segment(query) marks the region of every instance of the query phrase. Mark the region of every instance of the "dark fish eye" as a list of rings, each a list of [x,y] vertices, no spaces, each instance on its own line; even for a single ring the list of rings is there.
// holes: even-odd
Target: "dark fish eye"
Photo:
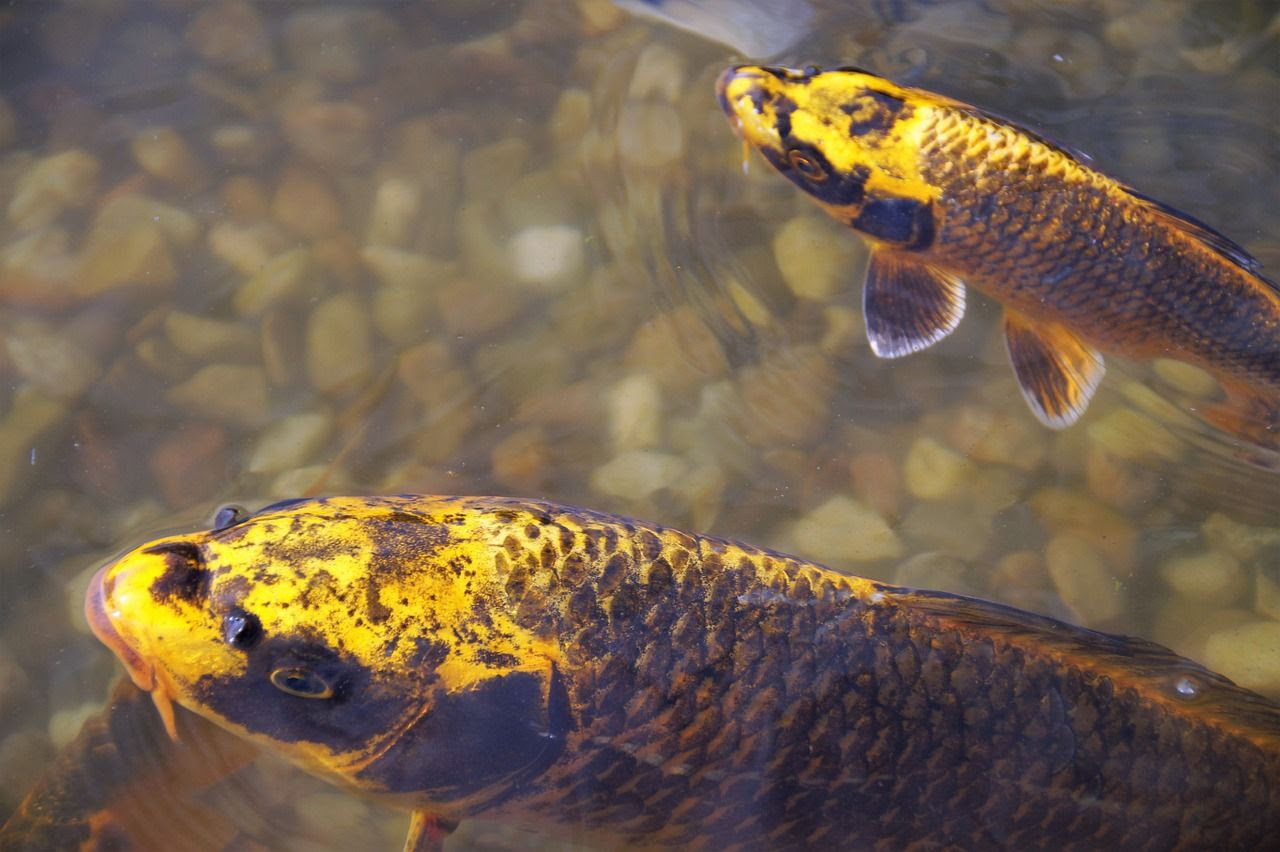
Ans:
[[[826,179],[827,175],[825,170],[817,160],[801,151],[792,149],[788,154],[788,161],[792,168],[810,181],[820,182]]]
[[[244,507],[234,504],[227,504],[217,509],[213,520],[212,529],[216,531],[222,530],[241,522],[248,517],[248,512]]]
[[[275,669],[271,672],[270,681],[277,688],[286,693],[297,697],[315,699],[326,699],[333,696],[335,690],[323,677],[308,669],[297,666],[288,666]]]
[[[262,636],[262,626],[259,618],[255,615],[237,607],[229,612],[223,619],[223,635],[226,642],[233,647],[242,650],[249,650],[259,642]]]

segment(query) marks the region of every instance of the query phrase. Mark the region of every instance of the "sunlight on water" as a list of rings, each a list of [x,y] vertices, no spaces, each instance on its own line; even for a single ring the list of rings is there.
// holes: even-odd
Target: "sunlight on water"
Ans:
[[[1059,434],[1044,430],[1026,410],[1007,363],[996,306],[974,296],[959,331],[935,348],[899,361],[877,361],[866,344],[858,294],[867,251],[754,155],[748,164],[714,97],[714,77],[740,55],[717,41],[629,14],[605,0],[517,0],[342,4],[94,0],[0,8],[0,686],[0,815],[11,812],[36,776],[102,702],[118,670],[78,614],[88,572],[119,549],[173,528],[203,524],[221,500],[263,501],[312,493],[426,492],[536,496],[743,539],[869,577],[987,597],[1087,626],[1153,638],[1270,697],[1280,696],[1280,482],[1276,459],[1213,430],[1195,414],[1221,393],[1211,376],[1171,360],[1111,367],[1084,421]],[[778,62],[860,67],[983,106],[1092,155],[1096,167],[1224,231],[1280,275],[1280,26],[1275,3],[1112,0],[1051,2],[811,3],[813,20]],[[225,826],[209,837],[290,849],[346,848],[354,835],[397,849],[404,821],[267,760],[240,771],[206,793]],[[537,838],[486,823],[466,828],[477,848],[525,848]],[[171,848],[222,848],[189,835]]]

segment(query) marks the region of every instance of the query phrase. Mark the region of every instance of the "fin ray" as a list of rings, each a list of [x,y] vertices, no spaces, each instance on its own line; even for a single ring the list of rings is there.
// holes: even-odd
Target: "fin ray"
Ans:
[[[1099,352],[1082,341],[1064,326],[1054,323],[1033,323],[1023,315],[1006,309],[1004,323],[1006,345],[1021,392],[1035,416],[1046,426],[1057,430],[1075,423],[1085,411],[1105,372],[1104,360]]]
[[[949,274],[886,249],[876,249],[871,252],[863,296],[864,319],[869,342],[876,355],[883,358],[898,358],[927,348],[952,333],[963,317],[965,308],[965,286],[960,280]]]

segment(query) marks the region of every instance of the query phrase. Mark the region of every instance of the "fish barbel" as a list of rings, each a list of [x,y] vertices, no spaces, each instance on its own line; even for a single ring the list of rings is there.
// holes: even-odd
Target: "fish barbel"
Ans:
[[[480,814],[564,832],[588,842],[696,849],[1044,848],[1067,849],[1254,849],[1280,837],[1280,707],[1156,645],[1085,630],[996,604],[877,583],[734,542],[534,500],[397,496],[292,500],[205,532],[159,539],[103,567],[91,583],[86,606],[90,624],[159,705],[178,704],[328,779],[414,810],[407,849],[431,849],[457,820]]]
[[[1061,146],[970,105],[854,69],[827,70],[741,65],[726,70],[716,83],[719,100],[737,132],[777,170],[872,244],[862,301],[869,344],[879,357],[896,358],[924,349],[948,335],[963,318],[967,285],[1002,303],[1006,345],[1022,395],[1042,424],[1066,427],[1081,417],[1104,374],[1103,351],[1131,358],[1170,357],[1205,368],[1221,381],[1228,401],[1208,414],[1217,423],[1263,447],[1280,440],[1280,287],[1260,274],[1258,262],[1239,246],[1206,226],[1104,175]]]

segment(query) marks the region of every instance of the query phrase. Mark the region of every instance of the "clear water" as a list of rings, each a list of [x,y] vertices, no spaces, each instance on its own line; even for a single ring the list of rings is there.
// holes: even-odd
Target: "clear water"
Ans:
[[[7,814],[82,718],[98,709],[118,669],[78,614],[88,572],[119,549],[170,529],[204,523],[219,503],[337,492],[496,493],[544,497],[777,547],[865,576],[980,595],[1090,626],[1154,638],[1274,697],[1280,693],[1280,483],[1188,413],[1216,389],[1176,365],[1116,363],[1083,422],[1061,434],[1044,431],[1023,407],[997,333],[998,310],[975,297],[959,332],[932,350],[898,362],[876,361],[862,335],[857,292],[866,251],[757,160],[748,165],[713,97],[713,77],[737,56],[725,45],[627,15],[603,0],[341,3],[94,2],[0,6],[0,658],[0,814]],[[1280,26],[1276,2],[1118,1],[867,3],[816,3],[811,32],[777,59],[795,64],[857,65],[982,105],[1093,155],[1097,167],[1217,227],[1280,269]],[[265,761],[208,794],[242,841],[295,849],[345,848],[353,835],[398,843],[404,820]],[[471,827],[463,845],[505,848],[535,841],[501,826]]]

